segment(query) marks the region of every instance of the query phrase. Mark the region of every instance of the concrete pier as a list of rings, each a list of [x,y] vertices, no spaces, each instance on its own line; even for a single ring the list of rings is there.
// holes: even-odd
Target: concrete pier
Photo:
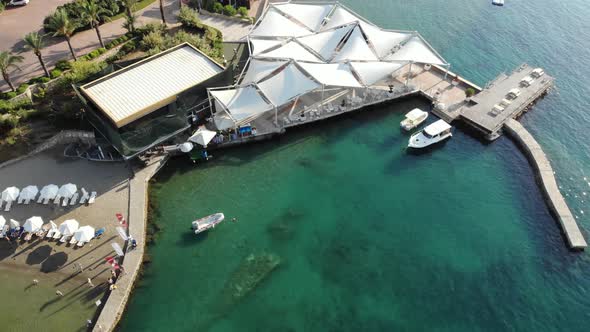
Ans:
[[[557,218],[562,228],[570,248],[577,250],[582,250],[588,246],[574,218],[558,188],[551,165],[538,143],[533,137],[520,123],[512,119],[505,121],[504,131],[518,143],[527,156],[539,178],[539,184],[545,195],[546,200],[550,208]]]
[[[149,165],[137,172],[134,177],[130,179],[129,190],[129,233],[137,242],[137,247],[131,251],[127,251],[122,265],[125,271],[118,279],[116,283],[117,288],[110,293],[102,308],[93,330],[95,332],[109,332],[114,330],[122,316],[131,293],[135,282],[138,277],[143,259],[145,248],[145,239],[147,220],[148,196],[148,182],[167,161],[167,157],[160,156],[155,158],[150,161]]]

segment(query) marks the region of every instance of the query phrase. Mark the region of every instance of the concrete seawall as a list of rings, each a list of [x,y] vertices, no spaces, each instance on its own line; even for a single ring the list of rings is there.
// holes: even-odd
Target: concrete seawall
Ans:
[[[558,188],[551,165],[541,147],[529,132],[516,120],[510,119],[504,125],[505,132],[517,142],[528,158],[539,178],[539,184],[544,193],[547,202],[551,210],[557,218],[566,237],[569,247],[576,250],[582,250],[588,246],[572,214]]]
[[[114,330],[121,318],[124,312],[135,282],[138,277],[143,259],[145,248],[145,240],[147,221],[148,197],[148,182],[166,163],[168,157],[158,157],[151,160],[150,164],[136,173],[134,177],[129,180],[129,233],[137,242],[137,247],[131,251],[127,251],[122,265],[125,272],[117,281],[117,289],[111,292],[104,304],[93,330],[95,332],[109,332]]]

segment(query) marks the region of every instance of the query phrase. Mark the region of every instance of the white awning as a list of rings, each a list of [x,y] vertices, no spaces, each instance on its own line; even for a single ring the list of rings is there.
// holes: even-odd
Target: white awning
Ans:
[[[375,54],[368,45],[366,41],[361,32],[360,28],[356,26],[350,35],[346,43],[336,55],[332,61],[332,62],[336,62],[349,60],[353,61],[355,60],[372,61],[379,60]]]
[[[363,87],[354,76],[351,71],[349,65],[343,63],[325,64],[298,63],[300,66],[318,81],[323,84],[329,86],[354,87]]]
[[[324,30],[328,29],[353,22],[358,21],[363,21],[360,18],[341,6],[338,5],[323,27],[322,29]]]
[[[292,59],[302,61],[319,62],[323,61],[295,41],[290,41],[278,48],[269,52],[264,52],[257,55],[258,58],[273,58]]]
[[[336,48],[353,26],[346,26],[336,29],[322,32],[312,35],[299,38],[298,37],[298,41],[312,49],[323,57],[326,61],[330,59],[333,55]]]
[[[214,117],[214,121],[215,125],[218,130],[224,130],[237,127],[236,126],[236,124],[225,111],[221,111],[223,112],[217,112]]]
[[[242,120],[265,112],[272,109],[274,107],[267,103],[260,95],[254,86],[240,87],[242,88],[223,90],[210,90],[211,95],[221,103],[226,111],[230,114],[233,119],[238,122]]]
[[[446,62],[433,51],[419,36],[415,36],[410,39],[401,49],[385,58],[388,60],[411,61],[421,63],[440,65],[446,65]]]
[[[270,7],[266,12],[266,13],[259,21],[258,25],[250,32],[250,36],[282,36],[286,37],[301,36],[311,34],[312,31],[298,24],[286,17],[282,15],[279,11],[272,7]]]
[[[390,76],[394,72],[404,66],[404,63],[380,62],[374,61],[376,62],[350,62],[350,64],[354,70],[360,77],[360,78],[364,84],[369,86],[374,84]]]
[[[409,33],[386,31],[372,25],[368,24],[360,24],[363,31],[375,49],[379,57],[383,57],[391,53],[395,46],[399,45],[403,41],[412,35]]]
[[[274,6],[281,11],[292,17],[314,31],[316,31],[320,28],[323,21],[325,17],[329,14],[333,7],[333,5],[311,4],[295,4],[285,3],[283,4],[275,4]]]
[[[241,84],[244,85],[254,82],[257,82],[273,72],[283,65],[288,61],[286,60],[260,60],[255,58],[251,58],[248,67],[247,71],[242,80]]]
[[[191,142],[193,142],[203,146],[206,147],[209,142],[215,137],[217,133],[203,128],[199,128],[188,140]]]
[[[251,55],[255,55],[274,47],[281,44],[282,42],[281,40],[271,39],[273,40],[264,39],[252,38],[250,39],[251,47]]]
[[[293,98],[320,87],[319,84],[305,76],[294,64],[290,64],[278,73],[265,81],[258,83],[258,86],[265,96],[269,98],[272,103],[277,106],[284,104]]]

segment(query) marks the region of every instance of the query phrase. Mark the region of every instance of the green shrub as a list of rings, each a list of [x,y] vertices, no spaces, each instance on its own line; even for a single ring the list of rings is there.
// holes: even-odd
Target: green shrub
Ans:
[[[89,23],[82,19],[82,14],[79,3],[76,1],[71,1],[73,2],[66,3],[57,7],[56,10],[63,8],[67,11],[68,17],[74,21],[79,23],[77,28],[76,28],[75,32],[86,30],[91,28]],[[122,1],[106,0],[95,0],[99,7],[103,8],[109,11],[114,15],[117,15],[125,10],[124,6],[120,5]],[[44,29],[46,33],[50,33],[54,32],[47,27],[47,25],[49,18],[53,13],[52,13],[43,20]],[[101,24],[106,22],[101,18]]]
[[[248,17],[249,13],[247,8],[243,6],[239,7],[238,7],[237,11],[239,15],[243,18],[244,18]]]
[[[47,90],[43,88],[38,88],[38,91],[32,96],[37,100],[41,100],[45,98],[47,93]]]
[[[17,109],[30,107],[32,104],[29,99],[25,99],[17,101],[0,100],[0,114],[11,113],[12,113]]]
[[[230,16],[235,16],[237,12],[237,11],[233,6],[228,4],[224,6],[222,11],[223,15]]]
[[[62,71],[58,69],[53,69],[55,70],[50,71],[50,78],[53,79],[54,79],[62,75]]]
[[[159,32],[153,31],[152,31],[144,37],[140,44],[141,49],[147,52],[150,51],[154,51],[158,52],[164,48],[165,42],[164,38]]]
[[[5,95],[6,100],[7,99],[11,99],[17,96],[17,93],[12,91],[9,91],[11,92],[7,92]]]
[[[17,87],[16,94],[19,95],[25,92],[29,86],[27,83],[25,83],[21,84],[18,88]]]
[[[46,83],[50,81],[51,79],[49,77],[43,76],[44,77],[40,77],[38,80],[39,83]]]
[[[3,12],[5,8],[5,4],[1,1],[0,2],[0,13],[1,13]]]
[[[121,49],[121,53],[122,52],[126,54],[133,52],[136,48],[137,47],[136,42],[132,40],[132,41],[127,42]]]
[[[103,54],[107,51],[106,48],[102,48],[102,47],[98,49],[97,50],[99,54]]]
[[[214,10],[214,6],[216,2],[215,0],[203,0],[203,4],[202,5],[204,9],[210,12],[213,12]]]
[[[61,70],[61,71],[65,71],[71,69],[71,62],[67,60],[63,59],[64,60],[60,60],[55,64],[55,68]]]
[[[471,88],[467,88],[465,92],[467,97],[473,97],[471,96],[475,95],[475,91],[474,89],[470,87]]]
[[[214,13],[222,14],[224,8],[222,4],[218,2],[215,2],[212,9]]]
[[[91,51],[87,56],[90,58],[88,59],[93,59],[99,56],[101,54],[97,51],[99,50],[93,50],[95,51]]]
[[[192,9],[187,6],[182,6],[178,15],[178,20],[182,25],[184,27],[193,28],[197,26],[200,22],[198,17],[198,13],[196,10]]]
[[[79,60],[72,64],[72,67],[70,71],[64,75],[64,79],[62,79],[62,84],[66,85],[83,82],[84,81],[103,70],[106,66],[106,62],[92,62]]]

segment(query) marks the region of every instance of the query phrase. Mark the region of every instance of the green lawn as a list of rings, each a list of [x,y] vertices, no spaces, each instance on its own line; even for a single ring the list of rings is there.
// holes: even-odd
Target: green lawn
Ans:
[[[143,9],[149,5],[156,1],[157,0],[141,0],[135,5],[135,9],[134,12],[136,12]],[[123,12],[111,17],[111,21],[114,21],[125,16],[125,12]]]

